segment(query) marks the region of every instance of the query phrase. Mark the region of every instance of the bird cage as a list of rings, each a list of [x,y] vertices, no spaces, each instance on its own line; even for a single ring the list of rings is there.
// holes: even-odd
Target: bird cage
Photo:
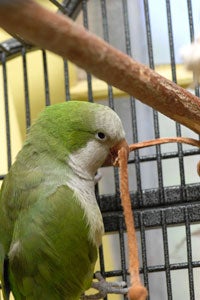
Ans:
[[[199,201],[200,185],[196,168],[200,152],[196,147],[178,144],[168,144],[139,150],[130,154],[128,165],[130,194],[134,212],[140,258],[140,270],[142,279],[149,292],[148,299],[154,300],[167,299],[179,300],[200,299],[200,205]],[[0,36],[0,56],[1,60],[0,87],[0,115],[1,119],[0,134],[1,145],[0,166],[0,178],[1,182],[8,171],[23,143],[27,129],[40,111],[47,105],[70,100],[88,100],[108,105],[117,112],[121,119],[125,129],[128,144],[166,136],[186,136],[198,139],[198,134],[172,120],[124,92],[107,84],[59,56],[31,45],[18,36],[12,36],[2,30]],[[74,21],[84,26],[90,31],[99,36],[118,49],[151,68],[165,77],[199,96],[199,86],[193,84],[193,74],[185,69],[180,58],[180,50],[182,46],[191,42],[200,33],[200,2],[196,0],[180,0],[176,1],[164,0],[157,1],[153,0],[93,0],[89,1],[83,0],[60,1],[54,0],[37,0],[40,4],[57,13],[70,16]],[[96,267],[107,280],[124,280],[129,282],[126,231],[120,197],[118,170],[114,167],[107,167],[100,170],[102,177],[96,187],[98,203],[102,213],[106,233],[99,251],[99,260]],[[108,299],[123,299],[120,295],[109,295]]]

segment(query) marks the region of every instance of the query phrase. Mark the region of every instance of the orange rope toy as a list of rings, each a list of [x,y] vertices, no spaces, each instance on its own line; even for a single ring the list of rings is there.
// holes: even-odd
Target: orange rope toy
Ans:
[[[146,288],[142,285],[139,274],[139,262],[137,241],[135,228],[133,214],[131,206],[131,201],[129,192],[128,179],[128,169],[127,165],[128,157],[128,152],[123,146],[118,153],[118,162],[120,170],[120,195],[125,218],[125,222],[127,230],[128,243],[129,261],[129,269],[131,285],[129,289],[128,296],[130,300],[146,300],[148,293]],[[200,148],[200,141],[190,138],[176,137],[174,138],[163,138],[152,140],[146,141],[139,143],[133,144],[129,146],[130,151],[150,146],[166,143],[176,142],[189,144]],[[197,171],[200,176],[200,161],[197,167]]]

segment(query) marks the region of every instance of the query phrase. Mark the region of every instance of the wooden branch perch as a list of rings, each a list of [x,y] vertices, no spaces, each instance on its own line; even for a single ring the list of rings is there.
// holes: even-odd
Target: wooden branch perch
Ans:
[[[147,67],[135,61],[130,57],[114,48],[104,41],[75,23],[65,16],[53,13],[42,7],[32,0],[0,0],[0,26],[9,32],[17,34],[26,40],[35,45],[53,52],[66,58],[97,77],[137,98],[143,102],[174,120],[188,127],[197,133],[200,133],[200,102],[199,98],[161,76]]]

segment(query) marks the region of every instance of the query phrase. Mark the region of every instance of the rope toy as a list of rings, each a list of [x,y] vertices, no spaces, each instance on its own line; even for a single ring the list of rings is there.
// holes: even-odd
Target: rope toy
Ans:
[[[123,146],[119,151],[117,160],[114,165],[118,165],[120,173],[120,193],[121,201],[123,209],[127,231],[128,242],[129,264],[129,269],[131,285],[129,289],[128,296],[130,300],[146,300],[148,295],[147,289],[143,285],[140,278],[139,273],[139,261],[137,241],[135,228],[133,214],[131,206],[131,201],[129,192],[128,177],[128,168],[127,164],[128,160],[128,152]],[[173,137],[171,138],[161,138],[142,142],[129,145],[129,150],[132,151],[142,148],[157,145],[159,144],[176,142],[189,144],[200,148],[200,141],[191,138],[177,137]],[[200,161],[197,166],[197,171],[200,177]]]

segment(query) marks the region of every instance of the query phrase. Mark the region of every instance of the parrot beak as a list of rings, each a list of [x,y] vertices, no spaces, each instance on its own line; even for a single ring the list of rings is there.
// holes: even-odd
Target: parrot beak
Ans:
[[[123,146],[126,149],[128,154],[129,154],[130,150],[129,151],[129,147],[125,139],[124,139],[121,141],[116,145],[110,149],[110,152],[105,161],[103,165],[102,166],[102,167],[111,166],[119,166],[118,161],[118,152]]]

